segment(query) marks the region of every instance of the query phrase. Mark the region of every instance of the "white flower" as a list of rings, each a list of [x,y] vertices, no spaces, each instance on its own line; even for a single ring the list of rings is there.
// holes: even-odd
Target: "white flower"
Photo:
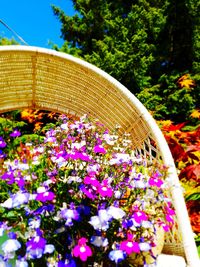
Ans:
[[[115,198],[120,199],[120,198],[122,194],[122,193],[118,190],[114,192]]]
[[[21,248],[21,245],[18,240],[14,239],[9,239],[5,241],[2,245],[3,246],[1,246],[4,253],[5,255],[6,253],[6,255],[14,252],[20,248]]]
[[[44,254],[49,253],[49,254],[53,253],[53,252],[55,249],[54,245],[50,244],[46,244],[48,245],[45,245]]]
[[[107,212],[106,210],[99,210],[98,215],[99,216],[92,216],[89,222],[94,228],[96,230],[104,230],[104,231],[108,229],[109,228],[109,224],[108,223],[111,218],[111,217]]]
[[[79,149],[87,144],[86,143],[85,141],[80,141],[82,142],[77,143],[79,142],[72,143],[71,148],[74,149],[74,148]]]
[[[90,242],[94,245],[98,247],[102,247],[100,246],[105,247],[108,245],[108,239],[101,236],[92,236]]]
[[[104,134],[103,137],[103,139],[108,143],[106,144],[113,145],[114,145],[118,138],[118,136],[116,135],[111,135],[107,133],[108,134]]]
[[[13,202],[11,198],[8,199],[3,203],[0,205],[3,207],[10,209],[14,206],[12,206],[13,204]]]
[[[20,205],[28,203],[29,199],[29,193],[25,193],[19,192],[17,193],[10,198],[5,201],[5,202],[1,204],[1,206],[6,208],[11,209],[11,208],[20,206]]]
[[[122,209],[117,207],[111,206],[107,209],[108,214],[111,216],[115,219],[119,219],[123,218],[126,214]]]
[[[37,193],[42,193],[46,192],[46,188],[43,186],[41,186],[37,188]]]
[[[141,226],[145,228],[152,228],[152,223],[149,221],[142,221]]]
[[[68,125],[68,123],[64,123],[60,125],[60,128],[63,130],[68,131],[69,130]]]
[[[21,170],[28,170],[30,168],[29,165],[30,164],[24,163],[20,163],[19,165],[18,163],[18,168]]]
[[[149,251],[151,248],[150,244],[146,242],[141,242],[143,243],[139,243],[139,247],[141,251]]]
[[[64,178],[63,182],[65,183],[66,181],[69,185],[70,184],[73,182],[77,182],[78,183],[82,182],[82,178],[81,178],[78,176],[68,176],[70,177]]]
[[[17,260],[16,263],[15,267],[28,267],[28,262],[22,259],[21,260]],[[1,266],[1,265],[0,264],[0,266]]]
[[[131,159],[129,154],[123,153],[117,153],[113,156],[115,157],[111,159],[109,163],[110,163],[110,165],[125,163],[128,163],[130,160]]]

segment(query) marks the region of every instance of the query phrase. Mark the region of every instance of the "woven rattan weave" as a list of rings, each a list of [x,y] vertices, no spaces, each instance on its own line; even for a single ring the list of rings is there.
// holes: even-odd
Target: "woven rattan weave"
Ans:
[[[111,129],[117,124],[121,126],[121,132],[130,132],[136,153],[141,153],[150,157],[150,160],[161,158],[166,165],[170,166],[170,176],[173,190],[169,193],[173,200],[177,216],[177,225],[170,234],[166,236],[166,240],[164,248],[164,252],[176,255],[183,255],[189,267],[198,267],[199,261],[197,252],[184,200],[174,164],[169,148],[161,132],[153,118],[145,108],[134,95],[129,92],[124,86],[106,73],[92,65],[86,62],[64,53],[58,52],[48,49],[26,46],[0,46],[0,112],[26,108],[31,108],[55,111],[62,113],[69,113],[79,115],[87,114],[98,119]]]

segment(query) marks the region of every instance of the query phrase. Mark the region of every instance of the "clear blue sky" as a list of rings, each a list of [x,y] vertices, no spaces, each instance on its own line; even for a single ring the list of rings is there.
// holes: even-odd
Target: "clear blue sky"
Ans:
[[[61,33],[61,24],[53,13],[51,6],[53,4],[61,8],[68,15],[73,15],[74,13],[72,2],[71,0],[0,0],[0,19],[3,21],[28,43],[29,45],[43,47],[48,48],[52,48],[48,43],[49,41],[56,44],[60,47],[63,43],[63,41],[60,37]],[[0,22],[0,36],[9,38],[14,37],[16,41],[20,42],[19,39],[4,26]]]

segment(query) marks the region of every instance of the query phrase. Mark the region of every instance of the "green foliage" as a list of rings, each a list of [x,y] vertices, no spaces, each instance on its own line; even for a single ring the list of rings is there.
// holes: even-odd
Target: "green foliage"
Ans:
[[[199,73],[200,71],[200,15],[199,17],[200,11],[200,4],[199,0],[187,0],[186,3],[187,8],[188,8],[192,23],[192,47],[193,57],[192,68],[195,73]]]
[[[167,1],[157,1],[156,5],[153,1],[142,0],[134,1],[121,1],[123,0],[113,1],[108,0],[88,1],[79,0],[73,1],[74,8],[79,12],[72,17],[65,15],[63,11],[56,7],[53,7],[54,13],[59,19],[62,25],[61,29],[63,38],[66,42],[60,50],[80,57],[106,71],[126,86],[133,92],[136,92],[145,86],[149,85],[151,78],[148,72],[151,65],[155,60],[154,55],[156,48],[156,42],[160,32],[165,22],[165,17],[164,13],[167,5]]]
[[[163,118],[171,120],[175,122],[182,122],[186,120],[191,120],[190,115],[195,108],[199,108],[199,101],[200,91],[199,80],[195,80],[196,84],[192,87],[186,87],[180,88],[178,83],[179,75],[181,74],[171,75],[163,74],[158,81],[160,83],[149,88],[145,88],[137,95],[138,99],[142,102],[153,115],[157,119],[163,119]],[[194,77],[197,79],[199,78],[199,75],[191,76],[191,78]]]
[[[9,39],[5,37],[0,37],[0,45],[17,45],[18,43],[15,39],[11,38],[13,39]]]
[[[198,0],[178,0],[174,1],[170,0],[159,1],[145,0],[126,1],[120,0],[113,1],[109,0],[99,0],[95,1],[89,0],[73,0],[74,7],[76,11],[75,15],[71,17],[67,15],[57,7],[53,6],[54,14],[60,19],[62,36],[65,41],[64,45],[59,49],[62,51],[80,57],[106,71],[122,83],[132,92],[137,95],[143,104],[154,114],[157,119],[162,118],[174,120],[176,122],[187,120],[189,115],[194,108],[198,108],[200,95],[200,87],[199,83],[200,79],[200,17],[200,5]],[[186,73],[190,73],[192,79],[196,82],[196,86],[192,88],[180,88],[177,84],[177,79]],[[59,50],[56,46],[54,48]]]

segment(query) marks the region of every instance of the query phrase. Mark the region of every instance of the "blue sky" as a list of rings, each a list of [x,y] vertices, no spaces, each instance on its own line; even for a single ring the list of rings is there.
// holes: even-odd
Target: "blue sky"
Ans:
[[[0,0],[0,19],[3,21],[13,30],[26,41],[29,45],[50,48],[49,41],[56,44],[60,47],[63,43],[63,40],[60,38],[61,32],[60,33],[61,25],[57,18],[53,13],[51,6],[53,4],[61,8],[68,15],[73,15],[74,13],[72,2],[71,0]],[[0,36],[9,38],[14,37],[20,43],[19,39],[4,26],[0,22]]]

